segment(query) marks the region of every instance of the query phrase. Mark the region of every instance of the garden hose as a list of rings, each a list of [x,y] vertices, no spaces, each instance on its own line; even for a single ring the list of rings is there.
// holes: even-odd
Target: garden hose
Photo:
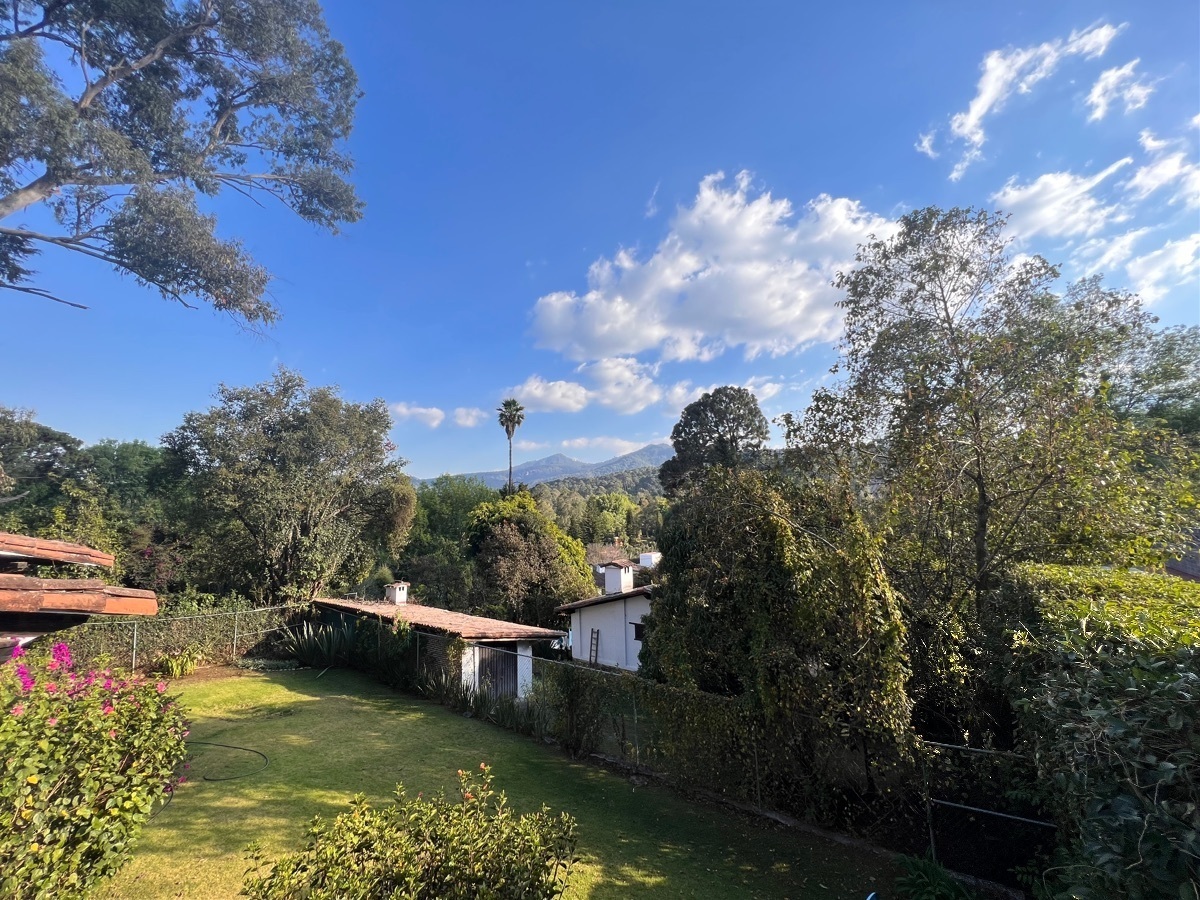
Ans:
[[[269,759],[266,754],[254,749],[240,746],[198,740],[194,741],[187,741],[188,745],[193,744],[212,746],[253,753],[261,757],[264,762],[259,768],[249,772],[228,776],[215,777],[205,775],[202,780],[209,781],[219,781],[234,780],[256,774],[264,770],[269,764]]]
[[[269,759],[266,754],[252,748],[213,742],[196,740],[185,742],[189,744],[212,746],[234,750],[238,750],[255,754],[263,758],[263,763],[259,768],[252,771],[228,776],[203,776],[203,780],[215,782],[245,778],[263,771],[269,764]],[[167,796],[166,802],[150,816],[148,821],[154,818],[165,810],[171,803],[175,795],[173,789]]]

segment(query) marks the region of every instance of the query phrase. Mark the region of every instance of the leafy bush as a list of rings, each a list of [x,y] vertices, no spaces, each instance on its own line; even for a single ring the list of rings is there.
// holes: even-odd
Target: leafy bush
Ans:
[[[183,757],[186,726],[181,708],[165,693],[167,685],[111,670],[75,672],[69,648],[60,642],[47,655],[21,654],[0,669],[0,742],[5,758],[0,774],[0,809],[5,826],[0,831],[0,896],[8,898],[64,898],[82,896],[102,878],[114,874],[127,859],[139,831],[155,804],[173,789],[172,771]]]
[[[193,646],[160,652],[156,658],[151,668],[153,672],[171,678],[180,678],[194,673],[203,659],[203,653],[199,647]]]
[[[974,895],[950,875],[947,870],[933,860],[911,857],[902,857],[901,864],[904,871],[896,880],[895,885],[897,896],[903,900],[973,900]]]
[[[1019,614],[1023,625],[1011,636],[1012,664],[1008,685],[1043,775],[1037,783],[1039,798],[1060,824],[1060,841],[1052,869],[1032,885],[1040,895],[1094,898],[1200,897],[1196,861],[1200,856],[1200,729],[1200,585],[1162,576],[1102,570],[1040,566],[1020,568],[1004,587],[1000,602]]]
[[[304,621],[295,629],[285,633],[280,643],[282,650],[306,665],[314,667],[344,666],[350,664],[355,644],[355,631],[352,623],[336,626],[308,621]]]
[[[529,815],[517,815],[509,808],[504,794],[493,791],[490,767],[482,763],[480,776],[458,771],[460,803],[444,798],[411,798],[398,786],[396,801],[386,808],[372,808],[362,795],[355,797],[348,812],[338,815],[332,823],[314,819],[305,849],[280,859],[264,875],[261,851],[251,853],[256,865],[247,878],[243,893],[254,900],[288,900],[297,896],[315,900],[371,900],[401,896],[413,900],[473,900],[484,897],[500,900],[539,900],[561,896],[574,859],[577,826],[565,812],[555,818],[547,807]]]

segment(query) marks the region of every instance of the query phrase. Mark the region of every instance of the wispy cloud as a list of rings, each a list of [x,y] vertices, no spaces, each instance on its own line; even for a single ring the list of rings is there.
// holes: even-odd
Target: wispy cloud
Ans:
[[[1156,250],[1130,260],[1126,269],[1134,289],[1146,302],[1153,302],[1161,298],[1171,289],[1195,280],[1200,272],[1200,233],[1194,233],[1181,239],[1169,241]]]
[[[936,129],[920,134],[914,145],[915,150],[932,159],[937,159],[940,155],[934,148],[933,143],[936,136]]]
[[[399,421],[404,421],[412,419],[432,428],[437,428],[445,418],[444,411],[436,407],[423,407],[403,402],[397,402],[390,405],[390,409],[394,418]]]
[[[950,179],[958,181],[969,167],[982,156],[982,150],[987,138],[984,126],[986,120],[1001,109],[1013,94],[1029,94],[1036,84],[1052,75],[1067,57],[1080,56],[1089,59],[1102,56],[1112,41],[1125,27],[1099,24],[1080,31],[1073,31],[1067,39],[1058,39],[1026,47],[990,51],[983,60],[975,94],[966,110],[951,116],[949,127],[951,136],[964,145],[963,153],[951,172]]]
[[[1140,136],[1140,143],[1151,159],[1138,169],[1125,185],[1135,199],[1142,200],[1163,189],[1173,188],[1168,199],[1169,204],[1182,204],[1187,208],[1200,207],[1200,164],[1189,158],[1187,145],[1184,141],[1159,140],[1150,131],[1143,131]]]
[[[656,183],[651,195],[646,203],[644,211],[644,217],[648,219],[654,217],[658,214],[659,210],[656,200],[661,185],[661,181]]]
[[[488,413],[480,408],[473,408],[459,407],[454,410],[453,418],[456,425],[466,428],[472,428],[477,426],[487,418]]]
[[[1013,230],[1024,239],[1040,235],[1056,237],[1093,236],[1111,223],[1124,220],[1128,214],[1119,204],[1106,205],[1092,193],[1095,188],[1119,170],[1132,163],[1132,158],[1123,158],[1090,178],[1067,172],[1046,173],[1026,185],[1010,179],[1001,190],[990,196],[1001,211],[1012,214]]]
[[[1087,103],[1092,109],[1088,121],[1099,121],[1105,117],[1111,105],[1119,101],[1123,102],[1125,112],[1128,113],[1145,105],[1154,89],[1153,84],[1140,81],[1134,71],[1141,59],[1135,59],[1121,67],[1104,70],[1094,84],[1087,98]]]

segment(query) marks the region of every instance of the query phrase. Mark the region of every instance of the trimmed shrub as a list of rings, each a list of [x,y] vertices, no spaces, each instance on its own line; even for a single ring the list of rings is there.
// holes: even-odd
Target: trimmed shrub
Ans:
[[[11,898],[68,898],[85,895],[99,880],[116,872],[129,856],[140,829],[156,803],[173,790],[173,771],[185,754],[186,723],[180,706],[165,693],[167,685],[112,670],[75,672],[68,646],[59,642],[49,654],[17,654],[13,661],[0,667],[0,743],[5,759],[0,780],[0,896]]]
[[[1007,683],[1042,774],[1036,785],[1037,797],[1060,824],[1060,840],[1053,867],[1032,885],[1039,896],[1066,896],[1088,900],[1118,896],[1139,900],[1162,897],[1200,898],[1200,767],[1200,584],[1148,574],[1045,566],[1020,567],[1005,584],[998,602],[1021,620],[1010,636],[1012,668]]]
[[[493,900],[546,900],[560,896],[575,859],[576,827],[573,818],[564,813],[555,818],[547,807],[529,815],[517,815],[508,807],[505,795],[493,790],[490,767],[482,763],[478,776],[459,771],[459,799],[410,797],[398,786],[395,803],[385,808],[373,808],[362,795],[355,797],[348,812],[338,815],[332,823],[315,818],[305,849],[280,859],[263,875],[264,861],[259,849],[251,851],[256,867],[249,873],[242,893],[254,900],[289,900],[298,896],[313,900],[372,900],[402,896],[411,900],[475,900],[484,896]]]

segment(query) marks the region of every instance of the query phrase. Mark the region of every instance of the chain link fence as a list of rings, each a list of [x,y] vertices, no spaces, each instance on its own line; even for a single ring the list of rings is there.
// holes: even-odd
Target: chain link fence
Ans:
[[[307,607],[301,604],[173,616],[144,617],[88,622],[72,629],[67,639],[77,660],[88,662],[104,657],[117,664],[133,669],[149,667],[160,656],[176,654],[184,651],[197,652],[206,663],[225,663],[244,656],[265,652],[273,636],[306,617]]]

